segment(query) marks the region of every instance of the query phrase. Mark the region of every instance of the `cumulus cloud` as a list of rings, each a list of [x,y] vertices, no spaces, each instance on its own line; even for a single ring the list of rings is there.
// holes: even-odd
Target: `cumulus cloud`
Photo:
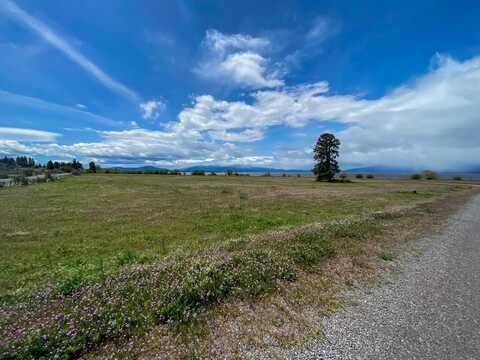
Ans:
[[[152,100],[141,103],[140,103],[139,107],[141,108],[143,115],[142,115],[144,119],[149,120],[153,120],[157,119],[160,113],[161,112],[166,108],[166,104],[162,101],[158,100]]]
[[[435,64],[429,72],[377,99],[363,99],[359,96],[330,94],[328,83],[324,82],[257,91],[250,94],[252,98],[250,102],[218,100],[208,94],[196,97],[192,105],[181,111],[177,120],[167,124],[162,132],[138,128],[122,131],[99,132],[103,139],[98,142],[68,145],[48,144],[36,144],[27,146],[20,141],[9,139],[0,141],[0,152],[5,153],[14,149],[32,154],[70,154],[77,157],[92,157],[102,159],[122,159],[130,161],[158,161],[174,165],[188,163],[211,163],[224,164],[233,163],[266,164],[285,167],[309,167],[311,163],[311,144],[279,147],[273,148],[270,154],[256,154],[254,149],[246,144],[261,140],[270,127],[279,125],[297,129],[304,127],[309,122],[341,123],[344,130],[336,131],[342,142],[341,162],[344,167],[353,166],[375,165],[443,169],[460,169],[478,165],[480,154],[480,143],[478,139],[480,124],[478,117],[480,110],[480,56],[461,62],[445,56],[436,56]]]
[[[278,68],[267,58],[264,55],[271,45],[269,39],[241,34],[226,35],[215,30],[207,30],[203,44],[206,52],[204,60],[200,64],[194,71],[199,75],[203,77],[213,79],[241,87],[253,89],[262,88],[271,88],[281,86],[284,84],[282,80],[277,78],[279,74]]]
[[[209,96],[198,97],[193,107],[184,110],[180,115],[180,125],[198,129],[207,128],[229,129],[242,126],[261,129],[281,124],[293,127],[302,127],[311,120],[343,122],[348,129],[337,132],[343,143],[343,164],[355,166],[369,164],[395,166],[446,168],[462,168],[478,164],[480,143],[476,134],[480,133],[480,124],[478,117],[480,102],[478,95],[480,88],[480,57],[463,62],[458,62],[449,57],[436,55],[436,66],[428,73],[376,100],[367,100],[351,95],[330,95],[327,82],[284,88],[280,90],[266,90],[253,93],[253,103],[219,101]],[[474,156],[464,156],[468,153]]]

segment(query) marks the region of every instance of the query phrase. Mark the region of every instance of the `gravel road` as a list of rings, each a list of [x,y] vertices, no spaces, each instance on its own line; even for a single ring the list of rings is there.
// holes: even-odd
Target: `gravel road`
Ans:
[[[256,353],[254,358],[289,359],[362,359],[480,359],[480,196],[476,196],[465,208],[449,220],[448,226],[443,235],[423,239],[415,244],[415,251],[410,251],[400,262],[401,271],[388,277],[385,284],[378,288],[358,290],[352,295],[354,303],[332,317],[323,321],[325,339],[312,342],[301,348],[286,350],[272,350],[262,354]]]

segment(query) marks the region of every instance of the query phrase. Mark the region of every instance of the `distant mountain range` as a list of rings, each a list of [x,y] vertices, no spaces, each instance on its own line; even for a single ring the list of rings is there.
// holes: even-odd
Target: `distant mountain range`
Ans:
[[[369,166],[371,167],[366,167],[354,168],[346,170],[345,171],[345,172],[350,173],[376,173],[391,174],[412,173],[417,171],[419,171],[411,168],[390,167],[378,166]]]
[[[250,173],[268,173],[266,172],[275,173],[305,173],[310,172],[309,170],[293,169],[283,169],[263,167],[254,167],[238,165],[227,166],[215,165],[207,165],[203,166],[199,165],[200,166],[192,166],[179,169],[180,171],[185,172],[190,172],[198,170],[202,170],[208,172],[214,172],[221,173],[226,171],[230,169],[235,172]],[[164,168],[160,168],[153,166],[142,166],[140,167],[112,167],[111,169],[118,171],[146,171],[167,170]]]
[[[217,165],[198,165],[178,169],[183,172],[190,172],[198,170],[202,170],[208,172],[222,173],[229,169],[239,172],[244,173],[311,173],[311,170],[299,169],[286,169],[250,166],[238,165],[227,166]],[[366,174],[370,173],[375,174],[408,174],[423,171],[418,169],[397,167],[373,166],[368,167],[363,167],[341,170],[348,173],[362,173]],[[165,168],[161,168],[153,166],[142,166],[140,167],[112,167],[111,169],[118,171],[147,171],[168,170]],[[454,171],[446,171],[446,173],[480,173],[480,167],[473,167],[469,169]]]
[[[402,174],[409,173],[409,174],[417,172],[421,172],[428,169],[420,169],[408,168],[396,167],[372,166],[368,167],[352,168],[344,171],[350,173],[366,173],[389,174]],[[480,173],[480,167],[474,167],[470,168],[461,170],[457,170],[439,171],[441,173],[473,173],[475,174]]]
[[[207,166],[193,166],[181,169],[183,171],[187,172],[191,172],[197,170],[203,170],[207,172],[224,172],[230,169],[230,170],[234,171],[248,173],[246,172],[255,173],[264,173],[268,172],[273,173],[301,173],[310,172],[309,170],[289,169],[283,169],[263,167],[256,167],[236,165],[228,166],[223,166],[209,165]]]

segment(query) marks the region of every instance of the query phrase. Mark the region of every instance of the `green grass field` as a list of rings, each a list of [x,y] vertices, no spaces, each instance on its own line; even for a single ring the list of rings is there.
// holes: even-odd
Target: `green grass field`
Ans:
[[[0,296],[11,294],[19,290],[37,289],[49,283],[69,288],[134,262],[148,262],[168,254],[207,251],[211,247],[227,240],[282,227],[332,220],[349,215],[401,205],[439,195],[452,190],[451,186],[432,182],[394,181],[362,181],[340,184],[319,183],[310,178],[282,177],[241,177],[207,176],[203,177],[143,175],[85,175],[56,182],[0,190]],[[418,194],[411,193],[414,188]]]
[[[381,261],[391,261],[394,255],[389,250],[388,224],[416,222],[436,216],[435,199],[466,187],[431,181],[400,181],[362,180],[349,183],[317,183],[313,178],[233,176],[183,176],[86,174],[53,182],[0,189],[0,340],[0,358],[76,358],[113,340],[119,347],[119,353],[129,358],[125,340],[143,336],[159,326],[186,334],[200,326],[198,320],[218,304],[233,300],[252,301],[274,293],[282,286],[294,283],[308,273],[313,274],[329,261],[334,261],[341,274],[345,269],[341,262],[348,258],[359,273],[369,268],[369,256]]]

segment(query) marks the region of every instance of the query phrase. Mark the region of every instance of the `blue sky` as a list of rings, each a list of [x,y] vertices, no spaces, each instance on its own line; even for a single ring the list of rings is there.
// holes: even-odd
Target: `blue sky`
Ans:
[[[333,132],[342,140],[341,163],[344,168],[374,165],[441,169],[461,169],[479,165],[480,61],[480,5],[474,1],[419,1],[413,6],[407,2],[361,1],[70,1],[4,1],[0,2],[0,155],[32,155],[39,160],[76,158],[85,161],[94,160],[105,165],[149,165],[180,167],[196,164],[235,164],[289,168],[310,168],[312,143],[324,130]]]

